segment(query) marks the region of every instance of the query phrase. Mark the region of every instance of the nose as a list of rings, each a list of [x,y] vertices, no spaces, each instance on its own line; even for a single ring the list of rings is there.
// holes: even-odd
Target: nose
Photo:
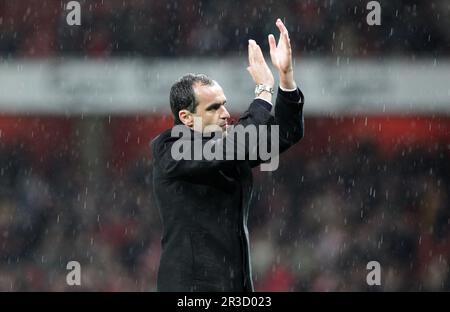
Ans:
[[[221,119],[226,119],[230,118],[230,115],[226,108],[223,106],[222,105],[222,110],[220,116]]]

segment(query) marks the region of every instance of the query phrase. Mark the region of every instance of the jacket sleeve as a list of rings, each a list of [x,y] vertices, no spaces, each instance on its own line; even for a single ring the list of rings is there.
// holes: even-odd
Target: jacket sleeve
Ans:
[[[304,120],[303,113],[304,97],[302,92],[297,87],[297,90],[292,92],[287,92],[280,89],[279,90],[276,102],[275,111],[275,123],[279,125],[280,154],[303,138],[304,134]]]
[[[304,96],[298,87],[296,91],[283,91],[279,87],[275,107],[275,118],[271,121],[271,125],[278,125],[279,135],[278,134],[279,146],[279,153],[282,153],[303,138],[304,134],[304,118],[303,114]],[[258,159],[250,162],[252,168],[259,165],[263,162],[259,157]],[[270,141],[272,136],[268,135],[266,140]],[[271,146],[270,142],[266,145]],[[269,127],[269,131],[271,131],[271,127]]]
[[[193,157],[194,143],[190,139],[184,147],[191,149],[185,152],[191,156],[190,160],[181,159],[177,160],[172,156],[172,147],[180,138],[169,136],[164,138],[156,139],[152,142],[153,160],[154,164],[158,166],[167,176],[171,177],[196,174],[205,173],[212,169],[219,169],[234,166],[236,161],[248,161],[248,156],[251,150],[255,148],[246,142],[241,140],[234,140],[232,132],[220,139],[215,140],[214,148],[221,148],[223,152],[221,159],[215,159],[209,160],[204,158],[197,160]],[[255,99],[250,105],[247,111],[244,112],[235,126],[240,125],[244,127],[251,125],[256,125],[255,129],[259,129],[258,125],[267,125],[273,123],[274,119],[267,107],[267,103],[260,99]],[[232,146],[233,156],[227,157],[227,146]],[[244,155],[244,159],[240,160],[237,156],[239,154]],[[202,141],[202,150],[207,141]]]

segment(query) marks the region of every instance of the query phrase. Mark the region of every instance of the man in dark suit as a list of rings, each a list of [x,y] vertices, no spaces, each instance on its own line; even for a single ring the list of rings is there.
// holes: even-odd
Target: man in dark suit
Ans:
[[[247,146],[241,142],[231,141],[234,148],[242,150],[246,159],[180,159],[174,156],[174,144],[182,142],[188,155],[195,151],[195,138],[200,138],[200,148],[212,140],[216,148],[230,142],[233,132],[228,130],[228,120],[230,116],[225,106],[226,98],[219,84],[205,75],[188,74],[175,83],[171,88],[170,102],[175,121],[174,128],[165,131],[152,141],[154,197],[161,216],[163,225],[162,248],[157,284],[158,291],[253,291],[247,222],[252,191],[252,168],[264,161],[259,157],[252,159],[248,157],[253,146]],[[280,38],[277,44],[273,35],[268,38],[272,63],[279,73],[280,84],[277,94],[274,116],[271,114],[274,79],[259,47],[253,40],[249,40],[249,65],[247,69],[257,85],[255,98],[239,120],[239,125],[256,127],[278,125],[277,142],[281,153],[303,137],[303,97],[294,80],[289,32],[279,18],[276,23],[280,31]],[[221,130],[223,135],[204,138],[204,134],[211,132],[211,126]],[[185,129],[193,136],[181,137],[174,134],[175,127]],[[195,129],[195,118],[201,118],[202,123],[200,129]]]

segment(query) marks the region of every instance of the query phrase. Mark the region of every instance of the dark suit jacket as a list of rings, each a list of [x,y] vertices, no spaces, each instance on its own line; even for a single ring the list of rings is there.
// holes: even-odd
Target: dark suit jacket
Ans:
[[[171,155],[171,147],[178,138],[172,137],[170,129],[161,134],[152,141],[153,163],[153,185],[154,197],[161,216],[163,227],[162,242],[162,251],[157,281],[157,291],[253,291],[251,271],[247,222],[252,191],[252,175],[251,168],[258,165],[261,161],[237,160],[174,160]],[[241,117],[238,123],[244,125],[266,125],[275,124],[279,125],[280,152],[284,151],[303,137],[303,96],[299,89],[292,92],[284,92],[279,88],[275,106],[275,115],[271,115],[266,102],[257,98],[250,104],[249,108]],[[205,138],[203,143],[211,139]]]

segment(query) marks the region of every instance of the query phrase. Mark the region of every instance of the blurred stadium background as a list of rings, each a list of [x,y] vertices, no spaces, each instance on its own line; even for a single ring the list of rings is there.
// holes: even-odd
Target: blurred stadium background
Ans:
[[[161,221],[152,201],[150,140],[173,123],[168,108],[169,85],[185,72],[203,72],[220,81],[236,118],[252,100],[253,84],[245,69],[248,38],[254,38],[267,51],[266,34],[277,34],[274,24],[276,17],[283,17],[290,31],[296,59],[296,78],[306,96],[305,115],[305,139],[282,157],[279,170],[271,173],[255,171],[255,192],[250,225],[255,286],[258,291],[450,291],[450,5],[447,0],[423,1],[403,0],[381,1],[382,26],[367,26],[367,1],[306,0],[302,1],[179,1],[111,0],[81,1],[82,26],[68,26],[64,0],[0,0],[0,291],[155,291],[160,248]],[[81,263],[82,286],[66,285],[66,264],[73,259]],[[366,264],[373,259],[381,263],[382,286],[366,285]]]

